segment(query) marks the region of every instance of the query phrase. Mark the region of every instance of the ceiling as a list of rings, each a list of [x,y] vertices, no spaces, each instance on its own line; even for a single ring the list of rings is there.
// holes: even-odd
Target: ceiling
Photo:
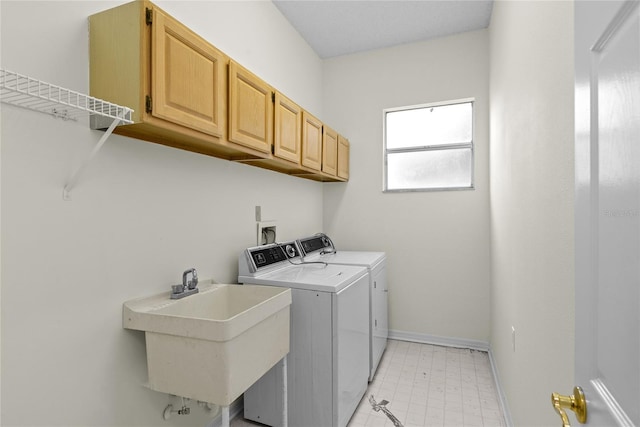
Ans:
[[[457,33],[485,28],[489,26],[494,0],[272,0],[275,5],[321,58],[327,58],[445,36]]]

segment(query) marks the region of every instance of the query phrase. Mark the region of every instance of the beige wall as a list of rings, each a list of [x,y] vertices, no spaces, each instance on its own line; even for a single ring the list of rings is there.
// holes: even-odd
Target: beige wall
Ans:
[[[551,391],[569,392],[573,386],[574,354],[574,244],[573,195],[574,181],[573,114],[573,4],[568,2],[497,1],[494,6],[490,30],[491,52],[491,207],[492,286],[491,291],[491,345],[515,426],[555,425],[560,421],[548,401]],[[512,346],[511,326],[516,328],[516,351]]]
[[[163,291],[180,281],[183,269],[196,266],[202,279],[212,277],[221,282],[236,282],[237,257],[241,249],[256,243],[254,205],[262,205],[264,219],[278,219],[278,238],[288,239],[322,230],[322,184],[127,138],[112,135],[80,179],[70,202],[62,200],[62,188],[71,171],[85,159],[102,133],[89,130],[87,123],[70,123],[2,104],[1,143],[2,243],[2,425],[93,426],[208,425],[210,415],[192,403],[192,414],[163,421],[161,413],[171,398],[144,388],[146,365],[143,333],[121,329],[121,305],[125,300]],[[160,6],[321,118],[321,61],[270,2],[157,2]],[[115,2],[1,2],[2,67],[84,92],[88,91],[88,15],[119,4]]]
[[[390,329],[400,332],[489,342],[489,275],[490,259],[489,236],[489,156],[488,33],[482,30],[429,41],[324,60],[324,107],[327,119],[340,132],[349,137],[351,145],[351,178],[348,185],[325,185],[324,190],[324,227],[339,249],[387,251],[388,260]],[[475,191],[382,193],[382,129],[383,109],[464,98],[475,98]]]

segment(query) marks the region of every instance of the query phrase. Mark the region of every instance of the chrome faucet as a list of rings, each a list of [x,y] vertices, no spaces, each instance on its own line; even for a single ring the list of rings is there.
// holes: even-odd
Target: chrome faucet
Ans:
[[[179,299],[199,292],[197,287],[198,281],[197,272],[195,268],[192,268],[184,271],[182,278],[182,284],[174,285],[172,287],[172,292],[170,296],[171,299]],[[189,275],[191,275],[191,280],[187,280]]]
[[[195,268],[192,268],[185,271],[184,272],[182,278],[183,286],[185,290],[189,289],[190,290],[197,288],[198,280],[197,272]],[[192,280],[188,281],[187,282],[187,278],[190,273],[192,276]]]

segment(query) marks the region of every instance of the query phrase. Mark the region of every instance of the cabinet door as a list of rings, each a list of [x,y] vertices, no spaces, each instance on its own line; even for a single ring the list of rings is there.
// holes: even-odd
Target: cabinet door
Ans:
[[[176,20],[164,14],[157,9],[153,9],[151,77],[152,115],[159,118],[216,136],[222,136],[225,123],[223,103],[224,99],[224,82],[225,60],[224,55]]]
[[[336,176],[337,172],[338,139],[338,134],[332,129],[324,125],[323,134],[323,140],[322,171],[328,174]]]
[[[273,92],[269,85],[236,63],[231,61],[229,65],[229,140],[263,152],[271,153],[273,138]]]
[[[301,155],[300,151],[302,134],[301,130],[302,124],[302,111],[299,106],[278,92],[275,93],[275,108],[274,151],[274,156],[288,160],[297,164],[300,164]]]
[[[312,169],[320,171],[322,163],[322,122],[307,112],[303,110],[302,121],[303,119],[302,150],[302,165],[306,166]]]
[[[349,158],[350,150],[349,141],[345,138],[340,135],[338,135],[337,175],[337,176],[344,179],[349,179]]]

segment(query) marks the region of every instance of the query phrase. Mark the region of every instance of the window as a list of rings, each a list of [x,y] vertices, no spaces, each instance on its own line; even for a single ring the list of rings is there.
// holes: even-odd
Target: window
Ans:
[[[397,108],[384,110],[384,191],[411,191],[473,189],[473,99],[443,103]]]

